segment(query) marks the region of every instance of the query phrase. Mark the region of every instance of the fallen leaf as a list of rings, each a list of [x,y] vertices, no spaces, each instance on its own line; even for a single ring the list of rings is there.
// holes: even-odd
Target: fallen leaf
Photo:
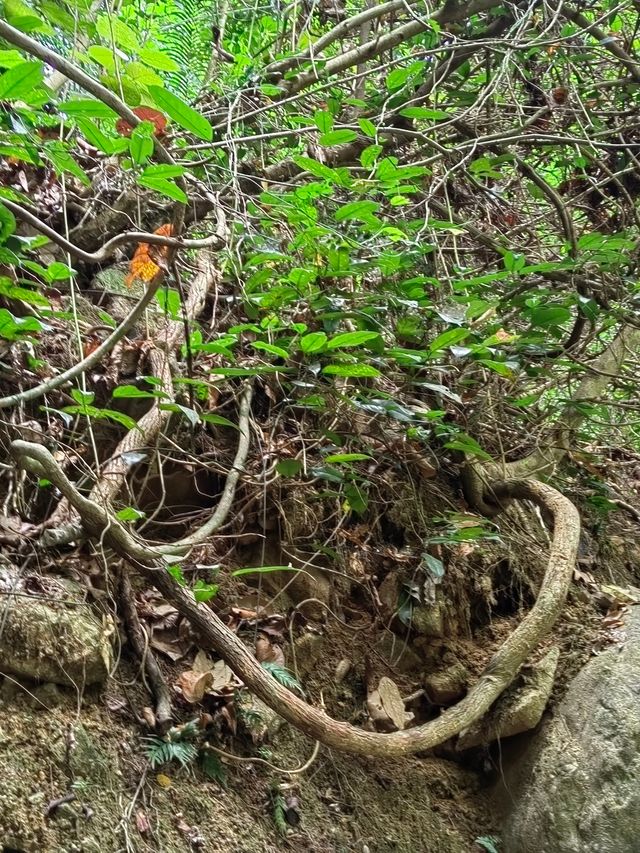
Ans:
[[[125,279],[126,286],[130,288],[135,280],[139,280],[145,283],[151,282],[160,271],[160,263],[168,257],[169,251],[168,246],[143,243],[139,243],[130,262],[128,275]],[[154,234],[165,236],[173,236],[173,225],[169,223],[161,226],[155,230]]]
[[[211,687],[214,679],[211,671],[205,672],[197,672],[189,670],[182,673],[177,680],[177,684],[186,700],[193,704],[201,701],[207,689]]]
[[[172,780],[165,774],[160,773],[156,775],[156,782],[161,788],[166,789],[170,788],[172,784]]]

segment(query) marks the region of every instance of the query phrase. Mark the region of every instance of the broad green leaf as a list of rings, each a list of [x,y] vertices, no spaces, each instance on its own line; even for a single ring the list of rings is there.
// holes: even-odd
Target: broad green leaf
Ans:
[[[195,582],[192,588],[195,600],[200,603],[209,601],[212,598],[216,596],[219,590],[219,584],[210,584],[200,579]]]
[[[77,117],[76,122],[78,128],[86,140],[97,149],[108,155],[112,154],[114,149],[113,141],[107,137],[100,129],[97,124],[87,117]]]
[[[317,110],[314,116],[314,122],[316,126],[321,132],[325,134],[332,130],[334,122],[334,117],[328,110]]]
[[[370,455],[362,453],[344,453],[342,454],[335,454],[325,457],[325,462],[330,463],[348,463],[356,461],[361,461],[373,459]]]
[[[438,121],[447,119],[451,117],[450,114],[445,111],[423,107],[408,107],[401,110],[400,114],[406,117],[414,119],[422,119]]]
[[[137,36],[133,30],[119,18],[114,16],[100,15],[97,21],[96,26],[98,34],[104,39],[107,44],[111,44],[113,40],[117,46],[127,51],[137,53],[140,49],[140,45]]]
[[[92,183],[89,178],[70,154],[62,141],[51,141],[44,144],[44,155],[50,160],[57,174],[68,173],[79,179],[84,184],[88,186]]]
[[[0,100],[18,100],[24,95],[31,92],[42,84],[44,74],[43,63],[38,61],[26,61],[14,66],[0,75]]]
[[[360,161],[363,168],[371,168],[374,164],[383,150],[383,146],[378,144],[372,144],[363,150],[360,156]]]
[[[322,373],[330,375],[334,375],[346,377],[353,377],[372,378],[381,376],[380,371],[370,365],[362,364],[330,364],[323,368]]]
[[[15,317],[6,309],[0,307],[0,337],[11,341],[19,339],[21,335],[31,332],[36,332],[41,331],[42,327],[41,323],[36,319],[32,317]]]
[[[302,169],[317,177],[328,180],[334,183],[338,180],[337,171],[311,158],[299,156],[293,158],[294,162]]]
[[[16,222],[14,214],[6,207],[0,203],[0,243],[4,243],[9,236],[15,232],[16,226]]]
[[[262,351],[275,355],[286,360],[290,357],[288,351],[278,346],[262,341],[254,341],[252,344],[253,348]]]
[[[111,48],[100,45],[92,45],[87,48],[87,53],[90,58],[110,72],[115,72],[116,64],[113,50]]]
[[[142,173],[143,177],[155,179],[170,179],[180,177],[185,174],[186,169],[184,167],[177,165],[154,164],[146,167]]]
[[[492,457],[482,449],[476,440],[464,433],[459,433],[452,439],[445,444],[446,448],[460,450],[468,454],[474,455],[481,459],[489,461]]]
[[[445,348],[456,344],[465,339],[469,336],[470,332],[468,329],[460,328],[455,328],[444,332],[433,340],[429,346],[429,350],[431,353],[435,353]]]
[[[13,280],[6,276],[0,276],[0,295],[12,299],[21,301],[31,305],[42,307],[49,307],[49,300],[38,291],[23,287],[14,284]]]
[[[222,426],[230,427],[237,430],[240,428],[230,420],[222,416],[218,415],[214,413],[201,413],[200,418],[202,421]]]
[[[362,118],[358,120],[359,127],[365,135],[370,137],[375,138],[377,131],[376,126],[368,119]]]
[[[349,508],[358,514],[362,514],[366,511],[368,504],[368,498],[366,493],[361,487],[355,483],[346,483],[344,487],[344,492]]]
[[[11,49],[12,50],[0,50],[0,68],[11,68],[24,62],[24,58],[19,51]]]
[[[180,67],[178,63],[165,53],[155,48],[149,48],[145,47],[138,51],[138,55],[141,61],[147,65],[158,70],[170,72],[176,72],[180,71]]]
[[[115,388],[112,393],[112,397],[115,399],[124,398],[154,398],[167,395],[161,391],[151,392],[140,389],[133,385],[123,385]]]
[[[313,332],[303,336],[300,340],[300,347],[303,352],[308,354],[311,353],[318,352],[324,348],[328,340],[327,335],[323,332]]]
[[[60,104],[60,111],[69,116],[86,116],[96,118],[108,119],[117,117],[116,112],[99,100],[88,98],[77,98]]]
[[[355,131],[347,129],[341,129],[328,132],[321,135],[318,140],[320,145],[324,147],[328,147],[351,142],[357,139],[357,134]]]
[[[281,476],[290,477],[296,476],[302,469],[302,463],[296,459],[282,459],[276,465],[276,470]]]
[[[347,203],[338,209],[335,214],[336,221],[366,220],[376,212],[378,211],[380,206],[377,202],[369,200],[364,200]]]
[[[191,132],[199,138],[208,141],[212,141],[213,135],[213,127],[206,118],[169,91],[158,86],[150,85],[148,89],[157,106],[182,128]]]
[[[139,184],[153,190],[174,200],[183,203],[188,202],[188,197],[180,187],[172,181],[160,178],[150,177],[142,175],[137,178]]]
[[[126,507],[116,513],[116,518],[121,521],[126,522],[133,522],[145,518],[145,513],[133,507]]]
[[[144,87],[152,85],[163,87],[163,80],[156,72],[142,62],[133,61],[125,64],[122,72],[124,79],[132,81],[137,85]]]
[[[561,325],[571,319],[571,311],[567,308],[560,306],[540,306],[530,311],[530,317],[532,325],[546,328]]]
[[[187,419],[192,426],[196,426],[200,420],[198,413],[189,407],[176,403],[161,403],[158,408],[163,411],[169,411],[181,414]]]
[[[154,151],[154,144],[152,134],[152,127],[148,122],[144,122],[137,126],[132,130],[129,142],[129,151],[133,162],[137,165],[141,165],[145,163]]]
[[[56,281],[61,281],[70,279],[73,276],[74,272],[68,265],[61,262],[51,262],[46,269],[46,279],[51,282]]]
[[[331,339],[327,343],[327,348],[332,349],[356,347],[380,338],[380,334],[376,332],[366,331],[358,331],[354,332],[349,332],[340,334]]]

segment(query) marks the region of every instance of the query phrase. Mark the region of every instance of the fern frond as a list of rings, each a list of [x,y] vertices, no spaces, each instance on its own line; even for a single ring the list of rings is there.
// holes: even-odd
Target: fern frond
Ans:
[[[272,790],[272,815],[274,823],[279,834],[285,838],[288,834],[288,825],[286,819],[286,804],[282,795],[275,790]]]
[[[226,788],[226,771],[218,756],[213,752],[205,747],[200,754],[200,765],[203,772],[208,778],[216,782]]]
[[[197,749],[193,744],[182,741],[175,741],[165,740],[155,737],[144,738],[146,742],[144,749],[145,754],[150,765],[153,768],[176,761],[185,766],[196,758],[197,754]]]
[[[293,692],[295,692],[304,697],[304,691],[300,683],[292,673],[284,667],[273,662],[264,662],[260,665],[267,671],[281,684]]]

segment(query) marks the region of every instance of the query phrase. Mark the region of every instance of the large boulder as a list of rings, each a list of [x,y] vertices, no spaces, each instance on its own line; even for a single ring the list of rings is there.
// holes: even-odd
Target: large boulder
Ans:
[[[571,683],[563,700],[552,717],[530,744],[516,770],[507,771],[506,781],[511,808],[502,832],[505,853],[637,853],[640,849],[640,607],[631,607],[626,611],[624,629],[617,632],[616,643],[591,660]]]

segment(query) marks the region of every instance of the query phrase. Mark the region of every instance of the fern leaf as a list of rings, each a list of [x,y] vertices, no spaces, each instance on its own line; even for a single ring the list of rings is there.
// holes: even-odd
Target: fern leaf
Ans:
[[[267,671],[281,684],[293,692],[295,692],[304,697],[304,691],[300,683],[290,671],[278,664],[271,662],[264,662],[260,665]]]
[[[205,748],[200,752],[200,765],[203,772],[208,778],[216,782],[226,788],[226,771],[219,758],[214,752]]]

